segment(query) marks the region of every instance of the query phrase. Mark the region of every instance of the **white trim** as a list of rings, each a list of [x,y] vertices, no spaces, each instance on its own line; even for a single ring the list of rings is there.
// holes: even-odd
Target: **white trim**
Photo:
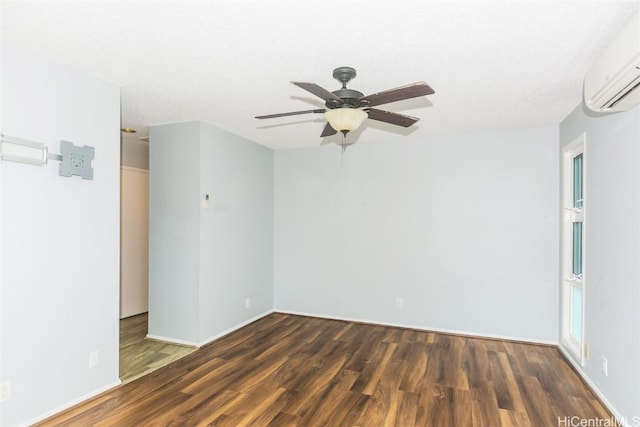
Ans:
[[[260,319],[274,312],[274,310],[267,310],[265,312],[238,324],[226,330],[204,340],[199,343],[183,340],[176,339],[155,335],[147,334],[146,338],[157,341],[191,347],[199,348],[226,335]]]
[[[17,425],[17,427],[27,427],[44,420],[70,408],[74,406],[84,402],[101,394],[117,387],[121,385],[121,381],[119,380],[117,381],[105,386],[98,389],[79,398],[73,400],[54,409],[48,411],[26,422]]]
[[[561,346],[558,346],[559,351],[563,354],[565,358],[574,368],[578,374],[591,390],[600,400],[602,404],[606,407],[617,420],[624,422],[625,418],[618,412],[614,406],[591,380],[583,370],[581,366],[575,360],[571,353]],[[625,427],[631,427],[631,424],[625,423]]]
[[[139,168],[130,166],[122,165],[120,167],[121,170],[125,170],[129,171],[134,172],[149,174],[149,170],[147,169]]]
[[[273,311],[277,313],[296,315],[319,318],[354,322],[375,325],[412,329],[424,331],[435,332],[444,334],[465,336],[477,338],[494,339],[545,345],[558,346],[558,342],[554,341],[509,336],[463,331],[448,329],[431,327],[420,325],[413,325],[373,320],[346,317],[322,315],[319,314],[277,309]]]
[[[586,303],[586,280],[588,267],[586,257],[585,244],[587,233],[586,208],[588,204],[586,179],[587,175],[587,134],[583,132],[562,148],[561,216],[562,220],[561,229],[560,278],[559,284],[561,301],[559,306],[560,316],[560,338],[559,347],[564,349],[571,359],[584,366],[586,362],[585,352],[586,334],[586,315],[585,311]],[[578,285],[572,280],[571,267],[573,260],[572,254],[573,224],[575,220],[582,223],[582,272]],[[571,306],[572,302],[571,295],[572,286],[579,287],[582,293],[581,326],[581,340],[579,344],[571,334]],[[578,210],[573,208],[573,158],[581,154],[583,155],[582,168],[582,193],[583,201],[582,208]]]
[[[230,328],[220,333],[206,339],[198,344],[199,347],[201,347],[220,338],[245,326],[271,314],[276,311],[272,309],[264,312],[252,318]]]
[[[199,343],[183,340],[148,334],[147,333],[146,338],[157,341],[191,347],[199,348],[211,342],[239,329],[264,317],[274,312],[274,310],[267,310],[265,312],[238,324],[226,330],[204,340]]]
[[[160,336],[148,334],[147,333],[146,338],[148,339],[165,343],[184,346],[191,347],[199,348],[200,347],[197,343],[189,341],[171,338]]]
[[[585,367],[586,358],[581,360],[581,346],[573,337],[569,336],[570,337],[561,337],[559,347],[577,363],[581,366]],[[582,349],[584,349],[584,345],[582,345]]]

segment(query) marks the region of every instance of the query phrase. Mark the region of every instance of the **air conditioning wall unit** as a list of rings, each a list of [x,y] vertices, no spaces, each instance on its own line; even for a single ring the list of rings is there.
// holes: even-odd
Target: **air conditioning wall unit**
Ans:
[[[637,13],[621,31],[614,41],[593,65],[586,75],[584,83],[584,103],[590,110],[598,112],[615,112],[628,110],[636,105],[640,104],[640,13]]]

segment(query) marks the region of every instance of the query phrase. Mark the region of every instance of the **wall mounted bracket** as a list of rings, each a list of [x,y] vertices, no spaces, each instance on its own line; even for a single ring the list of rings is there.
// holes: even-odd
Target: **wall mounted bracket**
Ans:
[[[81,176],[84,179],[93,180],[93,170],[91,163],[95,155],[95,151],[94,147],[88,146],[79,147],[68,141],[61,140],[60,147],[61,154],[48,153],[48,147],[41,143],[14,137],[11,137],[0,134],[0,159],[3,161],[8,161],[39,166],[47,164],[49,160],[61,161],[58,175],[68,177],[75,175]]]

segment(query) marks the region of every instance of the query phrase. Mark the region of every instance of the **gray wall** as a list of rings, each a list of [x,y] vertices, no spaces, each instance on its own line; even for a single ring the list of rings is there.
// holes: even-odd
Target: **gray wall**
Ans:
[[[201,129],[200,184],[202,194],[210,194],[210,209],[201,209],[200,223],[201,229],[200,275],[200,342],[206,342],[223,332],[273,308],[273,151],[262,146],[203,122]],[[250,308],[245,308],[246,298],[250,298]]]
[[[94,180],[83,180],[77,176],[66,178],[58,175],[59,162],[53,161],[41,167],[8,162],[0,162],[1,188],[1,350],[1,381],[11,381],[12,397],[1,405],[0,425],[7,426],[29,423],[119,383],[118,374],[119,214],[119,142],[120,100],[118,88],[91,77],[2,44],[2,130],[7,135],[46,143],[52,153],[59,153],[60,139],[95,147]],[[98,352],[98,366],[88,368],[90,352]]]
[[[123,137],[121,140],[121,165],[149,170],[149,144],[143,141],[132,141]]]
[[[339,146],[275,152],[275,309],[480,334],[553,342],[558,342],[558,302],[557,289],[558,255],[558,128],[551,127],[433,137],[422,141],[409,137],[377,144],[363,141],[349,147],[342,161]],[[404,310],[395,308],[397,298],[404,299]]]
[[[199,204],[200,184],[199,158],[200,154],[200,124],[196,122],[150,127],[150,136],[149,222],[149,335],[192,343],[198,343],[198,307],[199,286],[200,220]]]
[[[618,415],[640,418],[640,189],[640,106],[624,113],[597,116],[586,111],[579,105],[560,125],[561,148],[586,131],[585,156],[585,284],[585,341],[590,347],[590,357],[582,370],[590,381],[617,411]],[[608,358],[608,377],[601,372],[601,356]]]
[[[224,332],[271,310],[273,306],[273,154],[271,150],[205,123],[185,123],[151,127],[150,160],[150,335],[198,344],[207,342]],[[210,195],[209,207],[205,209],[201,203],[205,193]],[[244,307],[247,297],[252,301],[249,308]]]

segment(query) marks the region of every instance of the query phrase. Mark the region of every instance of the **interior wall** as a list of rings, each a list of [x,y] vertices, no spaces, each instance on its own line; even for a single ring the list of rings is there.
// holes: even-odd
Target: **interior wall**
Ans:
[[[585,318],[584,322],[585,340],[591,350],[584,367],[578,367],[616,410],[618,415],[640,420],[640,365],[638,361],[640,349],[640,170],[638,163],[640,156],[640,107],[618,114],[599,115],[586,111],[581,104],[560,124],[560,138],[561,148],[586,131],[585,155],[585,197],[584,278]],[[608,358],[608,377],[601,370],[602,356]]]
[[[205,193],[210,195],[209,209],[200,209],[201,244],[200,249],[200,342],[207,342],[221,333],[273,309],[273,150],[202,122],[200,166],[201,198]],[[245,306],[248,297],[250,307]]]
[[[11,381],[11,398],[1,404],[0,424],[8,426],[25,424],[119,383],[118,371],[119,187],[119,137],[120,101],[119,88],[3,43],[2,48],[2,115],[1,129],[7,135],[45,143],[52,153],[59,153],[60,139],[95,147],[94,180],[84,180],[77,176],[63,177],[58,175],[59,162],[55,161],[41,167],[8,162],[0,163],[2,179],[1,290],[2,295],[1,320],[1,381]],[[89,354],[97,351],[97,366],[89,368]]]
[[[365,135],[342,156],[337,146],[275,152],[275,257],[274,266],[275,309],[281,310],[478,334],[554,342],[558,341],[558,196],[559,163],[557,126],[539,128],[432,137],[428,139],[394,138],[386,143],[367,143]],[[403,309],[396,308],[397,299],[403,299]]]
[[[135,168],[149,170],[149,144],[143,141],[132,141],[129,139],[121,138],[121,165]]]
[[[199,163],[200,149],[200,124],[196,122],[150,127],[149,252],[149,315],[148,334],[153,337],[194,344],[198,342],[199,253],[200,249],[199,207],[200,181]]]
[[[273,304],[273,153],[269,149],[205,123],[191,122],[150,127],[150,283],[149,336],[200,345],[272,309]],[[209,195],[208,207],[204,205],[205,194]],[[251,303],[246,307],[247,297]]]

